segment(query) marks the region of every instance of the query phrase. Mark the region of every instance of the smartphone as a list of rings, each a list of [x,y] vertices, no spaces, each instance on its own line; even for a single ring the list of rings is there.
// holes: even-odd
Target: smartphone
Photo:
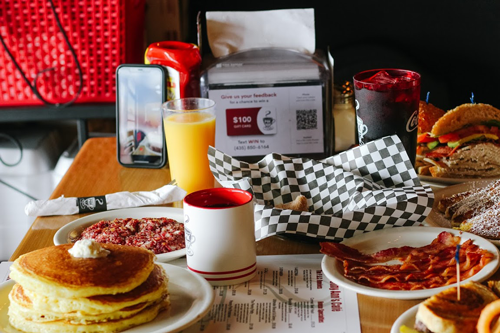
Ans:
[[[162,65],[122,64],[116,69],[116,116],[117,150],[118,160],[120,164],[127,167],[160,168],[165,165],[167,158],[165,136],[163,130],[163,125],[161,108],[166,98],[166,71]]]

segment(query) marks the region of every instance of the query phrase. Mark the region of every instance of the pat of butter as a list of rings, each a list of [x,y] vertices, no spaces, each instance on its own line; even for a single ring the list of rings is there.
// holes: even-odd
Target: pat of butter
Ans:
[[[75,258],[98,258],[105,257],[111,252],[101,247],[99,243],[98,243],[93,240],[83,239],[76,242],[72,248],[67,251]]]

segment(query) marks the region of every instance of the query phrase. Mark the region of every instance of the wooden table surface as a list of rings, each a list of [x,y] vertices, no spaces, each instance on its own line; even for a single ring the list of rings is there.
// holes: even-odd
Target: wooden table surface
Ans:
[[[149,191],[154,190],[166,184],[171,180],[168,168],[154,169],[124,168],[117,162],[115,138],[91,138],[86,141],[70,167],[52,194],[51,199],[57,198],[63,195],[67,197],[79,197],[96,196],[123,191]],[[404,311],[419,303],[419,300],[395,300],[358,295],[359,308],[362,332],[379,333],[389,333],[393,323]],[[86,215],[81,215],[41,217],[37,218],[9,260],[14,260],[23,254],[37,249],[53,245],[53,236],[59,228],[72,221]],[[303,242],[272,236],[257,242],[257,255],[298,254],[319,253],[319,247],[318,243]]]

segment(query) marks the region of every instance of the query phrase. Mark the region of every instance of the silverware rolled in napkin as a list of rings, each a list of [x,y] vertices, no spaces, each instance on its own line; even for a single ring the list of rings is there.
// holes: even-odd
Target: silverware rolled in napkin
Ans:
[[[31,201],[25,207],[25,214],[29,216],[69,215],[82,213],[103,211],[152,205],[160,205],[182,200],[186,194],[186,191],[174,185],[168,184],[156,190],[150,191],[127,192],[127,191],[108,194],[102,196],[84,197],[79,198],[75,197],[66,197],[62,196],[56,199]]]

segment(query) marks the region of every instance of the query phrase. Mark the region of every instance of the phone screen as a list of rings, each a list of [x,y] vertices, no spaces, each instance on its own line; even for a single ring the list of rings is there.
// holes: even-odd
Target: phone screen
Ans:
[[[164,165],[166,159],[165,144],[162,121],[161,105],[165,100],[165,75],[162,67],[155,65],[120,65],[117,70],[117,111],[118,159],[121,164],[127,166],[160,167]]]

